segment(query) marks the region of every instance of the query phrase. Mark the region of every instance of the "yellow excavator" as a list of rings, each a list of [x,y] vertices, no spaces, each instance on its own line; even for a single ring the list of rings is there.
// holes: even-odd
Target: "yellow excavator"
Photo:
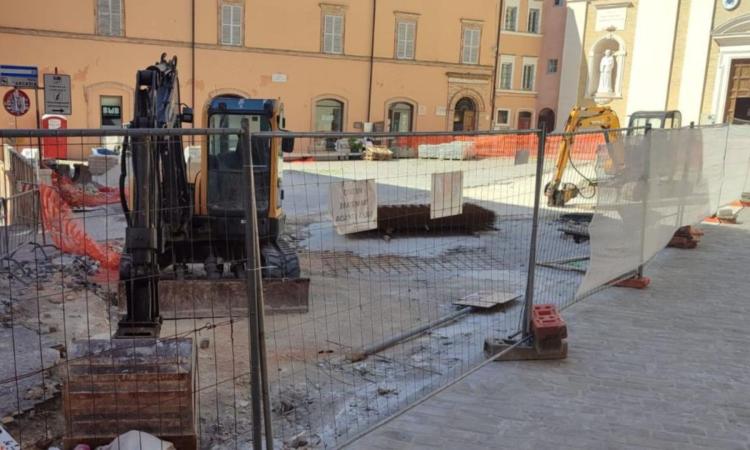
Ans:
[[[573,146],[575,137],[574,133],[581,129],[598,128],[604,130],[615,130],[620,128],[619,119],[614,111],[608,107],[575,107],[571,111],[566,124],[560,145],[553,180],[546,185],[545,192],[549,206],[563,207],[571,200],[579,195],[581,188],[573,183],[568,182],[562,183],[564,173],[571,161],[571,150]],[[605,140],[609,142],[616,140],[618,136],[618,132],[604,132]],[[613,158],[612,165],[622,164],[622,155],[611,155]],[[595,181],[588,180],[592,185]]]
[[[606,144],[616,142],[622,134],[618,130],[621,126],[618,116],[611,108],[603,106],[594,107],[574,107],[571,111],[565,126],[558,153],[553,180],[546,185],[545,192],[549,206],[562,207],[580,194],[582,189],[589,187],[595,188],[596,180],[585,179],[588,186],[583,187],[569,182],[561,182],[567,166],[572,165],[571,158],[571,152],[575,138],[574,133],[582,129],[602,129]],[[681,128],[681,115],[679,111],[671,110],[669,111],[642,111],[634,112],[630,117],[628,124],[628,134],[641,132],[648,126],[655,128]],[[607,173],[614,173],[623,168],[625,161],[625,156],[617,146],[609,146],[608,159],[603,167]]]

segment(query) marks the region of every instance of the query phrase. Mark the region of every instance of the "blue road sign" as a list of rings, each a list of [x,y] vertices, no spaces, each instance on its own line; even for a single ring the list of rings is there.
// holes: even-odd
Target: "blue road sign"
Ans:
[[[0,86],[11,86],[21,88],[36,88],[38,85],[38,70],[36,66],[0,65]]]

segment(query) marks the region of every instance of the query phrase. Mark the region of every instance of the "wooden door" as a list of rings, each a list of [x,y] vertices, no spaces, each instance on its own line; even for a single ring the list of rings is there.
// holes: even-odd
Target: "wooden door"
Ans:
[[[466,110],[463,114],[463,131],[475,131],[476,127],[475,126],[475,111],[471,110]]]
[[[750,98],[750,60],[746,59],[739,59],[732,62],[727,96],[726,107],[725,122],[732,122],[735,118],[747,120],[750,112],[746,106]]]

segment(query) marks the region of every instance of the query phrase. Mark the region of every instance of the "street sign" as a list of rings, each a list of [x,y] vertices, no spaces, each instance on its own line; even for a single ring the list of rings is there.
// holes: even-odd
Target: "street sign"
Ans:
[[[3,98],[3,106],[8,113],[14,116],[21,116],[27,113],[30,107],[30,100],[27,94],[18,89],[14,89],[7,92],[6,93]]]
[[[0,65],[0,86],[9,86],[21,88],[37,88],[38,84],[38,72],[37,67],[31,66]]]
[[[71,115],[71,90],[70,75],[44,74],[44,93],[45,113],[52,114]]]

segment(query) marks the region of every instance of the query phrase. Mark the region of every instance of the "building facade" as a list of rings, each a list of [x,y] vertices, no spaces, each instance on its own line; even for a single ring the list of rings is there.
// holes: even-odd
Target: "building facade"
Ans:
[[[542,123],[549,130],[554,128],[557,111],[559,80],[566,12],[563,0],[504,0],[501,24],[500,53],[498,65],[496,122],[498,127],[513,128],[542,128]]]
[[[588,106],[596,104],[610,105],[624,120],[635,111],[654,110],[680,110],[684,123],[708,124],[727,122],[737,119],[750,119],[750,2],[746,0],[569,0],[565,34],[558,109],[565,112],[575,105]],[[558,126],[562,125],[565,117],[558,117]]]
[[[357,131],[366,129],[404,131],[489,129],[496,123],[511,127],[534,127],[541,107],[555,110],[557,88],[556,71],[548,77],[549,60],[558,59],[553,46],[545,47],[544,41],[560,42],[562,8],[559,0],[330,0],[277,0],[272,2],[259,0],[80,0],[61,2],[41,0],[5,1],[0,19],[0,64],[37,66],[40,74],[56,72],[72,76],[72,110],[68,127],[118,127],[131,120],[135,72],[155,62],[163,52],[178,57],[182,102],[195,108],[195,126],[205,126],[205,111],[211,99],[222,94],[258,98],[279,98],[284,102],[288,129],[297,130]],[[17,118],[0,110],[0,128],[36,128],[35,105],[28,114]],[[496,65],[513,57],[508,88],[492,88],[506,82],[494,74]],[[499,35],[502,57],[497,57]],[[8,87],[0,87],[0,95],[8,91]],[[492,117],[500,109],[504,117]],[[511,3],[515,10],[500,7]]]

